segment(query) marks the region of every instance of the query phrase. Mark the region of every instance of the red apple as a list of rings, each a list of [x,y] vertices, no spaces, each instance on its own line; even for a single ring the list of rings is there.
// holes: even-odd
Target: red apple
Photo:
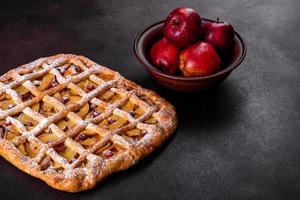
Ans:
[[[169,41],[173,43],[179,47],[185,47],[191,44],[197,40],[200,34],[201,28],[201,18],[198,13],[194,10],[190,8],[179,7],[181,8],[177,8],[170,13],[167,18],[165,22],[163,30],[164,34],[164,35]]]
[[[221,60],[216,51],[212,45],[206,42],[198,42],[188,47],[181,52],[180,57],[179,68],[185,77],[186,76],[205,76],[210,75],[216,72],[220,69],[221,61]]]
[[[220,52],[225,52],[231,45],[234,39],[234,31],[233,26],[225,22],[219,22],[219,18],[218,17],[217,22],[212,23],[208,22],[203,24],[202,27],[202,32],[204,40],[205,41],[210,43]]]
[[[165,38],[162,38],[162,39],[155,43],[152,48],[150,52],[152,61],[157,67],[161,68],[165,71],[170,74],[174,74],[177,70],[178,66],[179,58],[180,51],[178,47],[171,43]]]
[[[202,22],[201,27],[201,36],[203,40],[203,37],[207,35],[209,30],[210,30],[211,24],[213,23],[209,22]]]

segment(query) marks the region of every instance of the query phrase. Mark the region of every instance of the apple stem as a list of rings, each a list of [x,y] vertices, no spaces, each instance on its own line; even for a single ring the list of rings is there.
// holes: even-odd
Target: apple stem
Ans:
[[[217,23],[219,23],[219,16],[217,19]]]

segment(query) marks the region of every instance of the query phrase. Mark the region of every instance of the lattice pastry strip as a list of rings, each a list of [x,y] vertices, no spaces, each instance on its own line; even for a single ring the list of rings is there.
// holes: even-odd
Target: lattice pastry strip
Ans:
[[[105,177],[114,172],[128,168],[142,158],[150,153],[169,137],[176,127],[177,122],[174,108],[170,104],[153,92],[142,88],[122,77],[116,72],[97,64],[82,56],[60,54],[52,57],[42,58],[12,70],[0,77],[0,154],[19,168],[26,172],[43,180],[51,186],[58,189],[73,192],[89,189],[93,187]],[[62,98],[63,94],[75,95],[70,103],[67,95]],[[24,98],[22,90],[33,96],[29,98]],[[126,133],[130,131],[134,133],[134,137]],[[34,121],[24,123],[27,118]],[[38,148],[28,151],[32,146]],[[13,106],[8,106],[8,102],[12,102]]]

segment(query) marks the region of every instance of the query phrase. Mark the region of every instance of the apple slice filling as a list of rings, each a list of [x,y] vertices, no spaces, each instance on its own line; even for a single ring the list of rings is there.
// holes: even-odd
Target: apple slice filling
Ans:
[[[110,141],[108,141],[108,142],[94,152],[94,154],[98,155],[99,156],[104,159],[108,159],[113,157],[117,155],[120,151],[121,152],[125,150],[120,147],[116,145],[115,145]]]
[[[138,105],[133,103],[130,100],[126,102],[121,108],[123,110],[127,112],[133,116],[131,117],[137,118],[144,114],[145,113],[143,109],[139,106]]]
[[[26,128],[28,132],[29,131],[32,130],[38,123],[38,122],[29,116],[23,113],[21,113],[19,117],[19,119]]]
[[[52,132],[50,129],[45,129],[45,131],[36,137],[40,140],[40,141],[46,144],[47,144],[57,141],[59,138],[53,133]]]
[[[89,103],[89,108],[88,112],[85,116],[84,119],[94,118],[98,116],[105,111],[105,109],[96,105],[97,104]]]
[[[34,96],[28,89],[27,89],[22,85],[19,86],[13,89],[17,90],[15,91],[20,94],[21,98],[23,101],[27,101],[35,97]]]
[[[59,127],[60,129],[66,133],[67,132],[74,129],[77,125],[77,123],[72,120],[71,120],[67,117],[64,118],[56,122],[55,121],[55,125]]]
[[[150,98],[145,95],[138,95],[139,98],[144,101],[151,106],[155,104],[154,103]]]
[[[105,102],[109,103],[113,103],[121,99],[121,96],[113,92],[109,89],[107,90],[98,96],[99,99]]]
[[[77,135],[75,136],[74,140],[80,143],[86,149],[91,147],[97,143],[97,142],[101,140],[102,136],[101,136],[97,133],[91,130],[85,129]]]
[[[85,118],[85,117],[89,112],[89,104],[85,104],[85,105],[81,107],[77,113],[81,118]]]
[[[58,147],[54,147],[58,154],[68,160],[70,164],[71,163],[74,162],[79,156],[79,154],[75,151],[70,148],[65,146],[64,144],[60,144]]]
[[[57,112],[53,106],[52,105],[42,101],[38,103],[37,103],[32,106],[31,105],[31,109],[37,112],[38,112],[44,116],[47,117],[51,116]]]
[[[144,123],[149,124],[156,124],[157,122],[157,121],[152,115],[151,117],[145,120]]]
[[[39,148],[35,146],[31,143],[27,141],[17,147],[24,155],[29,157],[32,158],[37,157],[35,156],[39,153],[40,149]]]
[[[0,138],[8,140],[12,140],[16,137],[21,135],[21,134],[17,129],[15,126],[15,125],[8,121],[1,120],[0,123]],[[17,117],[21,114],[19,114],[15,117]]]
[[[127,119],[119,117],[120,116],[114,115],[112,115],[107,118],[103,120],[99,123],[100,126],[105,127],[109,130],[115,130],[119,128],[128,124],[128,123]]]
[[[82,72],[82,69],[74,64],[71,64],[67,66],[60,70],[60,73],[66,78],[74,76]]]
[[[15,91],[18,93],[22,95],[27,94],[25,93],[31,92],[27,89],[22,85],[21,85],[13,89],[17,90]]]
[[[84,91],[87,93],[88,93],[94,90],[97,86],[98,85],[93,82],[89,80],[84,80],[82,81],[78,83],[77,82],[77,86],[78,86]]]
[[[110,81],[114,79],[115,75],[114,73],[111,73],[107,71],[108,72],[104,73],[94,74],[97,76],[101,79],[107,82],[108,81]]]
[[[67,122],[63,119],[61,119],[61,120],[56,123],[56,124],[59,128],[65,132],[68,130],[69,130],[70,126],[71,125],[67,124]]]
[[[70,89],[64,89],[54,94],[53,97],[60,101],[64,104],[67,105],[76,103],[77,100],[78,102],[81,98],[77,93],[77,92]]]
[[[136,142],[143,138],[148,132],[144,130],[141,130],[137,128],[133,128],[133,129],[121,132],[120,135],[121,135],[127,139],[128,141],[132,141],[132,140]]]
[[[49,89],[58,85],[58,83],[54,74],[50,73],[47,73],[47,74],[37,79],[38,80],[33,83],[37,86],[37,87],[39,91],[43,91]]]
[[[49,156],[45,156],[41,161],[40,163],[40,167],[42,171],[44,171],[48,169],[48,168],[52,168],[53,169],[57,172],[61,173],[65,170],[64,169],[60,164],[56,162],[51,158]]]
[[[14,102],[10,96],[11,95],[6,94],[2,94],[0,97],[0,108],[3,110],[7,110],[12,108],[15,107],[16,104]]]

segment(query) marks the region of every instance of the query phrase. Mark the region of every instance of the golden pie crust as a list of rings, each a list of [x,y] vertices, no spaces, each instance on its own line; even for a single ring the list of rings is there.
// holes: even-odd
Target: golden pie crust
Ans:
[[[67,54],[61,54],[53,56],[42,58],[21,66],[8,72],[0,77],[0,155],[23,171],[44,181],[54,188],[70,192],[78,192],[92,188],[110,174],[128,168],[160,146],[170,136],[177,126],[176,112],[173,106],[154,92],[143,88],[124,78],[117,72],[101,66],[82,56]]]

